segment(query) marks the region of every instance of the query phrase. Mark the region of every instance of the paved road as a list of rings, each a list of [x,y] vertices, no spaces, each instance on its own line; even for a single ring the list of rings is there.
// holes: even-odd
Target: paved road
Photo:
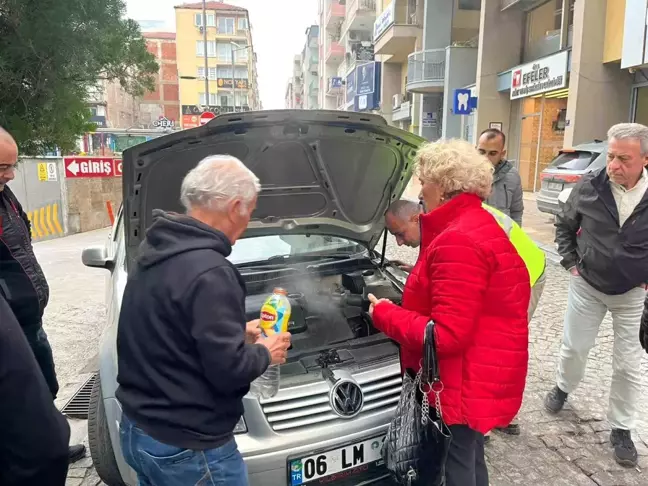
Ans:
[[[608,443],[609,429],[604,419],[610,380],[612,335],[609,318],[603,325],[596,348],[592,353],[587,373],[582,387],[574,393],[565,412],[556,417],[546,414],[541,407],[544,394],[553,384],[554,367],[562,330],[562,322],[566,301],[567,276],[558,266],[552,265],[548,271],[548,283],[531,326],[530,350],[531,356],[527,390],[521,416],[523,431],[521,437],[506,437],[495,434],[487,450],[492,486],[529,485],[568,485],[631,486],[648,485],[648,480],[637,470],[628,470],[617,466],[611,458],[611,449]],[[68,382],[61,392],[61,405],[88,375],[86,364],[94,355],[103,323],[104,278],[101,271],[88,269],[80,265],[79,254],[84,246],[103,243],[108,232],[104,230],[36,244],[36,250],[42,262],[52,288],[52,299],[45,318],[45,327],[51,338],[62,384]],[[636,436],[640,453],[639,470],[648,467],[648,449],[644,441],[648,440],[648,395],[644,393],[640,405],[641,420]],[[96,486],[100,482],[91,466],[90,458],[86,458],[70,470],[68,486]],[[390,241],[387,256],[413,261],[417,251],[396,246]],[[76,441],[85,438],[85,421],[73,421],[72,426]],[[548,221],[538,229],[537,234],[550,234],[551,226]],[[648,373],[648,364],[644,362],[642,369]]]

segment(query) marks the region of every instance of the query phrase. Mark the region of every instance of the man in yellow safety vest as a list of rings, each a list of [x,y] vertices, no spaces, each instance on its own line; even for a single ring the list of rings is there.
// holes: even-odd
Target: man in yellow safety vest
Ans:
[[[530,322],[536,309],[545,285],[545,277],[546,259],[545,254],[511,217],[490,206],[483,204],[483,208],[493,216],[505,232],[523,260],[529,272],[531,288],[531,297],[528,309],[528,317]],[[420,245],[420,232],[419,217],[422,212],[421,205],[411,200],[401,199],[391,204],[385,215],[385,223],[388,230],[395,238],[398,245],[416,248]],[[520,429],[518,423],[513,423],[500,431],[513,435],[519,435]],[[412,269],[411,265],[398,261],[391,261],[403,270],[409,273]]]

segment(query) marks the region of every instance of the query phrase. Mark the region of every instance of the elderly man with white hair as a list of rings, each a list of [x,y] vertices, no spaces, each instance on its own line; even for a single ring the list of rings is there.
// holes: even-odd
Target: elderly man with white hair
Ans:
[[[613,370],[609,402],[608,417],[611,427],[610,441],[614,448],[614,459],[623,466],[634,467],[637,463],[637,452],[630,433],[636,427],[638,399],[641,393],[641,369],[642,349],[639,341],[640,323],[648,278],[648,175],[645,167],[648,162],[648,127],[634,123],[624,123],[613,126],[608,133],[607,169],[585,177],[575,186],[556,220],[556,241],[563,266],[570,274],[567,310],[564,319],[564,331],[555,386],[545,398],[545,408],[552,413],[558,413],[584,376],[589,351],[594,345],[602,321],[608,310],[612,316],[614,336],[612,364]]]
[[[226,259],[233,245],[246,229],[257,200],[259,181],[238,159],[228,156],[210,156],[188,173],[181,185],[181,201],[186,210],[184,215],[154,211],[154,220],[140,248],[135,267],[130,273],[124,293],[118,329],[118,389],[116,393],[124,411],[120,427],[121,443],[125,459],[136,472],[141,485],[227,484],[235,486],[248,484],[246,468],[234,439],[234,430],[243,413],[242,399],[252,382],[272,364],[284,363],[291,340],[289,332],[259,339],[258,321],[245,322],[245,286],[237,268]]]

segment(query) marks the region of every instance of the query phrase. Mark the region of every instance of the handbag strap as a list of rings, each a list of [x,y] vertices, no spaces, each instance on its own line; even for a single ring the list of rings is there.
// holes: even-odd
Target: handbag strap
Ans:
[[[440,377],[438,361],[436,350],[435,334],[434,330],[435,324],[433,320],[430,320],[425,327],[423,354],[421,384],[427,384],[431,386],[440,381]]]

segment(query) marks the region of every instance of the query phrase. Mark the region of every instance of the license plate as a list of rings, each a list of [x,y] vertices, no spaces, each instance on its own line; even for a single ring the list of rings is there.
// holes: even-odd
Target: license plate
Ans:
[[[549,190],[562,191],[563,189],[563,183],[551,182],[548,183],[548,188]]]
[[[362,470],[364,466],[382,463],[381,449],[385,436],[381,436],[352,444],[347,446],[289,461],[290,486],[295,486],[310,483],[314,481],[356,469]]]

